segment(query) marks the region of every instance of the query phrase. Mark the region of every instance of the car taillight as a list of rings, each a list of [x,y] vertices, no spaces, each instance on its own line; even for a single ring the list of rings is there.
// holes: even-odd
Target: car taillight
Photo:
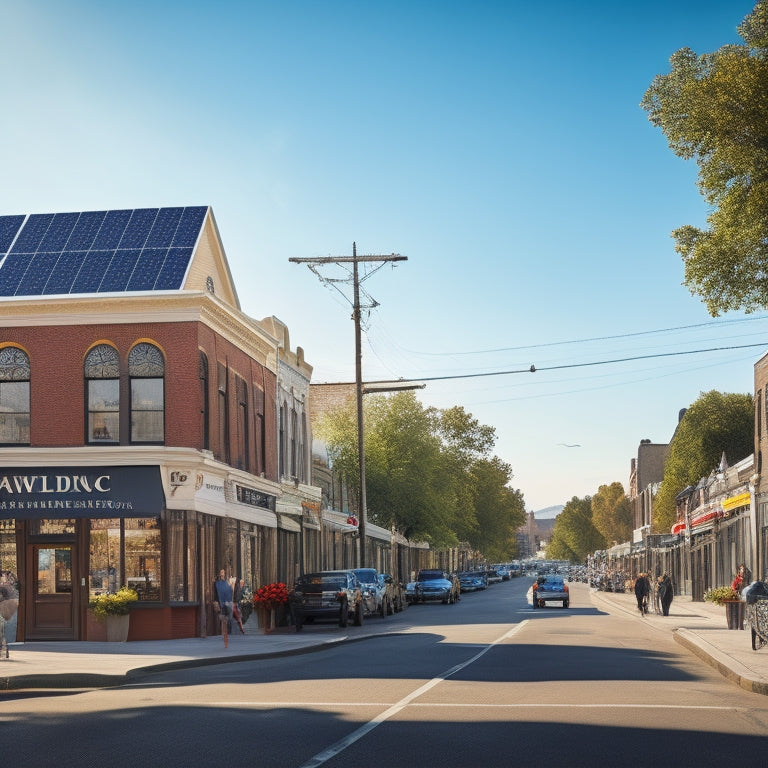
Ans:
[[[569,588],[567,584],[564,584],[564,592],[568,593],[569,592]]]

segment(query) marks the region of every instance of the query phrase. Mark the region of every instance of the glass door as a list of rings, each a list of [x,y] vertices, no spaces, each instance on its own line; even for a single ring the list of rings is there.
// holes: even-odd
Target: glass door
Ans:
[[[73,570],[74,556],[74,546],[67,544],[56,544],[52,545],[32,545],[30,554],[32,593],[32,609],[29,619],[28,639],[74,639],[73,592],[74,575]]]

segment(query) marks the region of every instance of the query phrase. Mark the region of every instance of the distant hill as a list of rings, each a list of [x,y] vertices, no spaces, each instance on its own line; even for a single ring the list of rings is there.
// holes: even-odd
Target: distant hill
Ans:
[[[541,510],[534,511],[534,516],[536,520],[549,519],[553,519],[564,509],[564,505],[554,505]]]

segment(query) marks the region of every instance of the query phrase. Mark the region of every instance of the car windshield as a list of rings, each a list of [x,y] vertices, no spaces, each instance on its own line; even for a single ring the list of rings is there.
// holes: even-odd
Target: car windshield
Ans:
[[[418,578],[419,581],[423,581],[443,579],[446,578],[442,572],[432,571],[427,571],[425,572],[420,572]]]
[[[336,575],[309,574],[299,578],[297,582],[297,586],[304,587],[310,586],[315,587],[320,587],[325,591],[339,590],[347,587],[346,579],[344,576]]]
[[[365,568],[359,569],[354,569],[354,573],[356,574],[358,578],[361,583],[373,583],[377,581],[377,573],[375,569]]]

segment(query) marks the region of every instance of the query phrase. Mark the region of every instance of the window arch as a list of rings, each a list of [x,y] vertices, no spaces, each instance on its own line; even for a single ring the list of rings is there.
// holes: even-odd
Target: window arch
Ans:
[[[118,443],[120,420],[119,354],[115,348],[108,344],[99,344],[91,349],[86,356],[84,366],[84,376],[86,380],[87,420],[87,443]]]
[[[28,355],[19,347],[7,346],[0,349],[0,444],[30,445],[30,363]]]
[[[205,353],[200,350],[199,363],[199,375],[200,385],[201,409],[203,449],[210,449],[210,423],[209,400],[209,368],[208,359]]]
[[[130,380],[130,431],[132,443],[164,443],[164,390],[165,360],[159,348],[152,344],[143,342],[135,345],[129,353],[128,368]]]

